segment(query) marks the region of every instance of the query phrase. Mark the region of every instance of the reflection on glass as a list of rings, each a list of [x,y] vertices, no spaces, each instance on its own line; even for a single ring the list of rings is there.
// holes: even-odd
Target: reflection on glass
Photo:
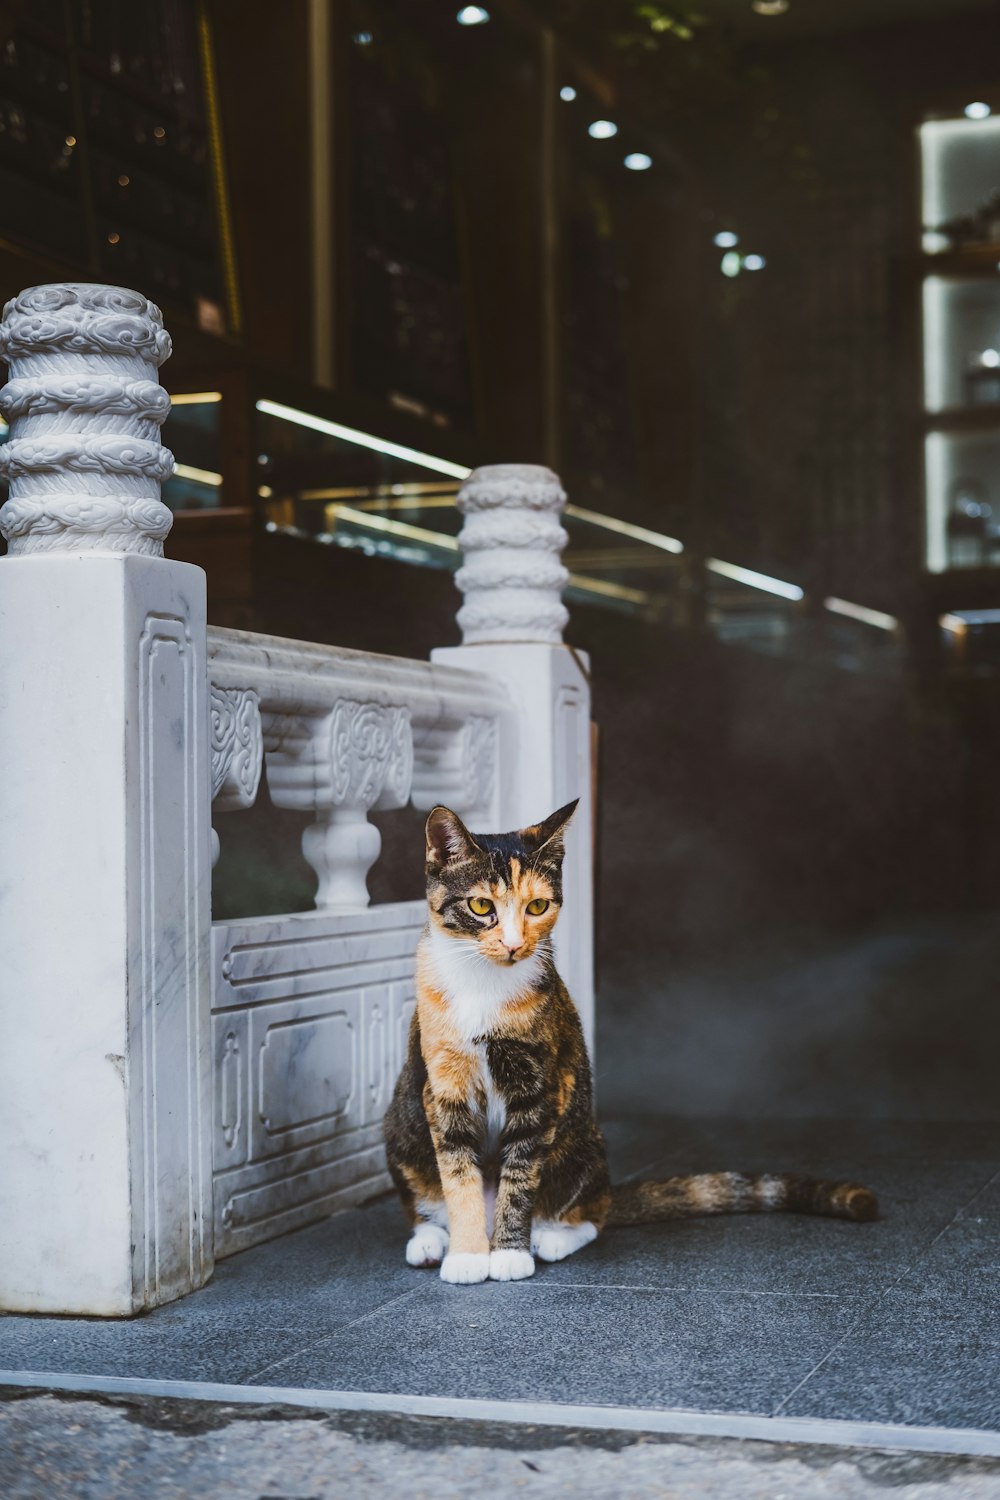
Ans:
[[[961,250],[982,246],[1000,246],[1000,187],[997,164],[1000,147],[1000,120],[991,115],[985,118],[961,118],[927,121],[921,126],[923,233],[935,235],[934,250]]]

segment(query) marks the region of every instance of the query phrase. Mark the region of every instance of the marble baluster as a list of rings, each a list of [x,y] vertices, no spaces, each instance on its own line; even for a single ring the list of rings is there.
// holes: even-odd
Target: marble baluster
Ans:
[[[380,852],[381,835],[368,816],[371,811],[405,807],[409,799],[413,774],[413,734],[408,707],[341,697],[329,713],[312,718],[309,734],[283,735],[280,746],[267,752],[268,789],[275,806],[315,812],[316,820],[303,832],[302,851],[319,878],[315,902],[318,911],[351,912],[368,906],[367,874]]]

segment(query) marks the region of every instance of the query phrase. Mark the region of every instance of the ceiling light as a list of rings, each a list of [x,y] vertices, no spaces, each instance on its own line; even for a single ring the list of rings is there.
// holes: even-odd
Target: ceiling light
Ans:
[[[489,12],[481,6],[475,5],[465,5],[458,13],[456,18],[459,24],[465,26],[474,26],[484,24],[490,20]]]
[[[220,487],[223,483],[223,475],[197,467],[175,462],[173,473],[174,477],[214,487]]]
[[[794,601],[801,601],[804,597],[804,592],[801,587],[762,574],[756,571],[728,563],[716,558],[708,557],[705,562],[706,569],[740,583],[763,590]]]
[[[469,477],[471,469],[355,429],[273,401],[263,399],[256,402],[256,409],[262,413],[389,456],[401,459],[449,476],[463,480]]]
[[[974,120],[981,120],[990,116],[991,112],[990,104],[980,101],[969,103],[966,107],[965,105],[964,113],[967,118]]]
[[[607,139],[616,135],[618,131],[617,125],[609,120],[600,119],[591,123],[588,128],[588,134],[595,139]]]
[[[726,230],[718,233],[714,236],[713,244],[721,248],[728,249],[737,245],[739,241],[739,237],[735,232]]]
[[[639,152],[634,152],[627,155],[624,160],[625,167],[633,171],[644,171],[649,169],[652,165],[652,159],[648,154]]]
[[[742,260],[738,252],[730,250],[722,257],[721,264],[721,269],[723,274],[728,277],[734,277],[738,275],[742,267]]]
[[[990,368],[995,368],[1000,367],[1000,351],[993,348],[987,348],[982,351],[979,357],[981,365]]]
[[[790,0],[752,0],[752,8],[754,12],[763,16],[775,16],[783,14],[788,11]]]
[[[764,268],[766,264],[765,258],[758,254],[749,254],[743,257],[743,267],[749,271],[756,271]]]
[[[571,102],[577,98],[577,92],[575,88],[567,85],[560,88],[560,99],[566,102]]]
[[[897,618],[885,612],[876,610],[833,596],[824,599],[824,606],[829,611],[887,631],[895,631],[898,627],[899,622]]]
[[[570,518],[579,520],[632,538],[675,554],[681,554],[685,549],[679,540],[620,519],[597,513],[570,503],[565,506],[565,515]]]

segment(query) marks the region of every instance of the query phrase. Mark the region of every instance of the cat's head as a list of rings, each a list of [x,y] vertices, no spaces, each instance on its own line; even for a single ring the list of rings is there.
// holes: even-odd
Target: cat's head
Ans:
[[[578,804],[574,800],[540,823],[509,833],[493,835],[471,834],[456,814],[444,806],[436,806],[428,816],[426,827],[426,867],[428,906],[432,926],[456,941],[471,945],[492,962],[508,967],[532,955],[551,933],[562,903],[562,868],[565,831]]]

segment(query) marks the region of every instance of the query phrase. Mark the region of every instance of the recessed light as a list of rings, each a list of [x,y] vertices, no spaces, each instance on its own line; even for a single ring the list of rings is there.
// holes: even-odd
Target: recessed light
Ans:
[[[728,231],[721,231],[714,236],[713,243],[720,248],[729,249],[736,246],[739,241],[739,237],[735,232],[727,230]]]
[[[981,101],[976,101],[965,106],[964,113],[967,118],[974,120],[980,120],[989,117],[991,113],[991,108],[988,103]]]
[[[790,0],[752,0],[752,8],[755,13],[764,16],[776,16],[788,12]]]
[[[567,85],[560,88],[560,99],[566,102],[571,102],[577,98],[577,92],[575,88]]]
[[[652,167],[652,159],[648,154],[640,152],[634,152],[627,155],[624,159],[624,164],[627,169],[634,171],[645,171]]]
[[[764,268],[766,264],[765,258],[758,254],[751,253],[743,257],[743,265],[746,270],[751,271],[756,271]]]
[[[489,12],[484,7],[477,5],[465,5],[458,13],[456,18],[459,24],[465,26],[474,26],[484,24],[490,20]]]
[[[730,250],[722,257],[720,269],[724,275],[731,278],[738,276],[742,268],[742,260],[738,252]]]
[[[1000,351],[993,348],[987,348],[982,351],[979,357],[981,365],[990,368],[995,368],[1000,367]]]
[[[591,123],[588,128],[588,134],[595,139],[607,139],[616,135],[618,131],[617,124],[608,120],[600,119]]]

